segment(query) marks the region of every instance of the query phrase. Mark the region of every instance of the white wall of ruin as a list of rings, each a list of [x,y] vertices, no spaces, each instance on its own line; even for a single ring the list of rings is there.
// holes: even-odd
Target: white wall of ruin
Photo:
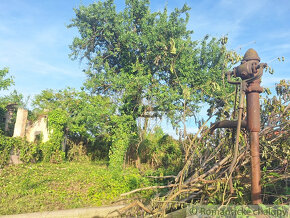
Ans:
[[[42,137],[42,142],[45,142],[49,140],[49,132],[47,126],[47,115],[43,115],[38,117],[38,118],[35,122],[29,121],[27,122],[28,111],[22,108],[18,108],[17,113],[16,122],[14,128],[14,132],[13,137],[22,137],[22,138],[26,137],[27,141],[32,142],[36,141],[35,140],[37,135],[41,135]]]
[[[17,113],[16,120],[15,124],[13,137],[22,137],[22,139],[25,135],[26,125],[28,113],[28,111],[22,108],[18,108]]]
[[[27,141],[32,142],[34,142],[37,135],[41,134],[42,136],[42,142],[45,142],[49,140],[49,132],[47,126],[47,116],[43,115],[44,116],[41,116],[33,123],[29,125],[27,125],[26,130],[26,137]]]

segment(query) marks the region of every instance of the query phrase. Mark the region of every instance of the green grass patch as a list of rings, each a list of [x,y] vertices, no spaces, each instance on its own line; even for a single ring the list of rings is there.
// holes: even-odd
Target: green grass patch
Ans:
[[[106,205],[121,198],[119,194],[138,188],[153,185],[149,180],[141,176],[137,170],[133,168],[128,168],[122,172],[110,171],[105,164],[91,163],[84,163],[69,162],[59,164],[43,163],[13,166],[10,166],[3,169],[0,173],[0,215],[25,213],[41,211],[55,210]],[[147,191],[142,193],[142,197],[149,198],[152,193]]]

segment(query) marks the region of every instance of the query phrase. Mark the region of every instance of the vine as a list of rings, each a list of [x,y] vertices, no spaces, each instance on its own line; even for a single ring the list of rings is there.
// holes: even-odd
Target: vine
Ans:
[[[61,109],[57,109],[50,112],[49,111],[48,118],[48,119],[49,141],[46,142],[41,144],[41,148],[43,153],[43,161],[50,161],[54,162],[54,161],[58,162],[64,160],[65,156],[65,152],[61,151],[62,144],[64,137],[64,128],[67,122],[67,113]]]
[[[113,116],[112,119],[114,125],[113,126],[112,133],[113,131],[112,140],[112,144],[109,153],[109,167],[112,169],[117,170],[121,170],[125,160],[125,157],[127,149],[130,143],[130,136],[134,136],[134,134],[132,130],[133,124],[135,123],[131,115],[123,115],[121,116]]]
[[[36,144],[27,142],[26,140],[19,137],[11,137],[5,136],[1,130],[0,131],[0,168],[2,168],[8,164],[9,164],[9,160],[10,158],[11,152],[16,153],[18,153],[20,157],[20,160],[25,163],[31,162],[35,162],[41,159],[40,150],[39,146]]]

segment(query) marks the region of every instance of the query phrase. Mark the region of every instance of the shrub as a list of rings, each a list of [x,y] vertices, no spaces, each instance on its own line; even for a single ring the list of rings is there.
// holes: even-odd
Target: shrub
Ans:
[[[40,147],[36,144],[27,142],[26,140],[18,137],[17,138],[4,136],[2,132],[0,132],[0,168],[2,168],[6,165],[8,164],[10,157],[12,151],[16,153],[19,153],[20,157],[20,160],[25,163],[39,161],[41,158],[41,154]]]
[[[146,137],[141,144],[139,148],[139,155],[142,163],[146,163],[150,165],[155,168],[162,168],[175,172],[180,169],[182,162],[183,157],[182,153],[182,149],[180,143],[172,137],[163,133],[162,131],[158,130],[154,133],[150,133],[146,135]]]
[[[74,142],[70,140],[68,140],[67,145],[68,146],[67,159],[70,161],[76,161],[81,162],[90,160],[89,159],[89,157],[88,157],[86,148],[83,144],[82,142],[81,142],[77,144]]]

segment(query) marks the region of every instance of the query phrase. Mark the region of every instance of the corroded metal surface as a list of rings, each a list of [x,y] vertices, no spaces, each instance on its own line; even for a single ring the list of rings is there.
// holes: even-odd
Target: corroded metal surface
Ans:
[[[250,132],[250,141],[251,149],[250,147],[251,153],[251,194],[252,204],[260,204],[262,203],[261,196],[261,186],[260,182],[261,178],[260,163],[259,144],[259,132]]]
[[[259,97],[259,93],[257,92],[250,92],[246,94],[247,104],[247,129],[251,132],[259,132],[260,130],[260,110]]]
[[[241,122],[237,126],[237,128],[246,127],[250,134],[251,158],[251,180],[252,186],[251,195],[253,204],[258,204],[262,203],[261,198],[261,186],[260,182],[261,178],[260,164],[259,145],[260,118],[260,111],[259,94],[264,90],[260,85],[264,67],[268,65],[264,63],[260,63],[260,58],[257,53],[254,49],[249,49],[245,54],[242,61],[240,65],[233,69],[233,71],[227,73],[227,78],[229,83],[234,84],[241,84],[241,95],[246,92],[247,106],[247,121],[241,121],[239,117],[238,121],[223,121],[216,123],[211,127],[212,131],[216,128],[233,128],[235,123]],[[231,80],[231,76],[238,77],[242,78],[242,82],[234,81]]]
[[[225,121],[220,121],[213,124],[212,123],[210,131],[211,133],[217,128],[236,128],[237,126],[238,121],[234,120],[235,121],[229,120],[223,120]],[[247,122],[246,120],[242,120],[241,123],[241,128],[247,128]]]
[[[244,61],[255,60],[260,61],[260,58],[257,53],[254,49],[251,48],[247,50],[244,56],[242,61]]]
[[[235,75],[243,80],[247,82],[246,94],[247,104],[247,128],[250,133],[251,159],[251,180],[252,186],[251,195],[253,204],[258,204],[262,203],[261,198],[261,186],[260,182],[261,178],[260,164],[259,145],[260,118],[260,110],[259,95],[264,89],[260,86],[263,69],[267,64],[260,64],[260,59],[257,53],[254,49],[249,49],[245,54],[243,59],[241,65],[235,69]]]

